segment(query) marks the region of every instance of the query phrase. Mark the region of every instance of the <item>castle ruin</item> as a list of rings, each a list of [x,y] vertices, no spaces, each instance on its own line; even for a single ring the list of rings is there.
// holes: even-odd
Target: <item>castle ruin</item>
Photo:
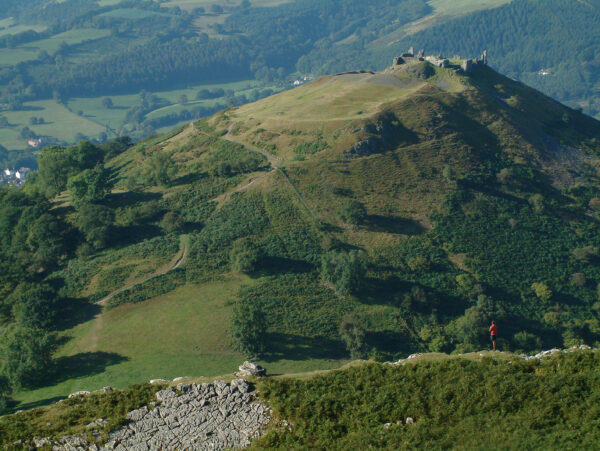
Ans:
[[[400,56],[394,58],[393,65],[396,66],[422,61],[426,61],[440,68],[447,68],[451,67],[450,60],[442,55],[435,56],[433,55],[425,56],[424,50],[422,49],[415,55],[413,46],[411,47],[408,52],[404,53]],[[484,50],[479,58],[463,59],[460,65],[461,66],[455,69],[466,74],[472,73],[476,66],[487,65],[487,56],[488,58],[487,50]]]

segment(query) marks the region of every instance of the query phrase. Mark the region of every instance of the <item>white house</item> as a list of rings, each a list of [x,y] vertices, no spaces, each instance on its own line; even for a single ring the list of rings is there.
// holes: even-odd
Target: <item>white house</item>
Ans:
[[[16,178],[20,180],[24,180],[26,176],[30,171],[31,173],[31,169],[29,168],[21,167],[15,174]]]

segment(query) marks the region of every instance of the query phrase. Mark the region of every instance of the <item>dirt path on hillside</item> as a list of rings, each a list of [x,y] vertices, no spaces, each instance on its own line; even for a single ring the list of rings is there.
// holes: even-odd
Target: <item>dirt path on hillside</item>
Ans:
[[[221,137],[224,139],[229,141],[240,145],[251,151],[258,153],[264,156],[269,162],[274,169],[279,169],[281,162],[279,158],[251,144],[242,141],[232,136],[231,131],[236,124],[234,121],[228,128],[227,134]]]
[[[234,121],[228,128],[227,134],[221,138],[240,145],[249,150],[265,156],[271,165],[273,169],[279,171],[283,176],[291,188],[297,196],[301,203],[317,223],[320,223],[319,219],[312,209],[308,205],[301,194],[290,179],[285,171],[280,166],[281,159],[253,145],[240,140],[232,136],[231,131],[236,124]]]
[[[164,274],[179,267],[184,264],[187,258],[188,250],[187,240],[183,237],[182,241],[183,249],[177,253],[170,262],[159,268],[149,275],[137,279],[129,283],[114,291],[100,300],[96,304],[104,307],[107,302],[113,297],[119,293],[134,287],[151,279]],[[98,332],[103,329],[104,308],[95,316],[95,321],[89,334],[89,351],[94,352],[97,350],[98,344]]]
[[[188,250],[188,245],[184,238],[183,243],[183,249],[175,255],[170,262],[157,269],[149,275],[137,279],[123,286],[109,294],[97,302],[96,304],[103,306],[112,298],[119,293],[123,292],[158,276],[163,275],[175,269],[184,264],[187,258]]]

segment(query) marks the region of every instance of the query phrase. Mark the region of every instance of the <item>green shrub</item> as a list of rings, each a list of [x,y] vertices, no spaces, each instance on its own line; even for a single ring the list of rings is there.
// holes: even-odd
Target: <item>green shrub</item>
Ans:
[[[235,241],[230,252],[230,263],[233,271],[246,273],[254,271],[262,256],[262,252],[260,248],[253,239],[243,238]]]
[[[363,222],[366,217],[366,209],[364,205],[360,202],[352,199],[345,199],[342,203],[338,211],[339,217],[345,222],[352,224],[358,224]]]
[[[365,276],[366,267],[362,255],[357,251],[344,252],[342,251],[330,251],[322,256],[321,269],[321,275],[324,280],[332,284],[338,294],[347,295],[358,290]]]
[[[250,356],[257,356],[263,353],[265,349],[266,331],[266,320],[264,311],[258,303],[250,299],[246,299],[235,304],[233,311],[231,322],[231,333],[237,348],[240,352]]]
[[[365,331],[357,315],[353,314],[347,314],[342,319],[339,330],[340,336],[346,347],[352,359],[359,359],[364,357],[365,351]]]

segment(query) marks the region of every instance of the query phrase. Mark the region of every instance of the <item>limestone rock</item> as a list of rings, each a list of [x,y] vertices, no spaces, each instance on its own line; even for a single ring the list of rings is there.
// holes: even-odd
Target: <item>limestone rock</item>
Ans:
[[[236,376],[241,377],[246,377],[250,376],[259,377],[266,377],[266,369],[259,365],[251,362],[246,361],[239,368],[239,370],[236,374]]]
[[[81,396],[86,396],[90,394],[90,392],[88,391],[80,391],[73,393],[69,394],[68,399]]]

